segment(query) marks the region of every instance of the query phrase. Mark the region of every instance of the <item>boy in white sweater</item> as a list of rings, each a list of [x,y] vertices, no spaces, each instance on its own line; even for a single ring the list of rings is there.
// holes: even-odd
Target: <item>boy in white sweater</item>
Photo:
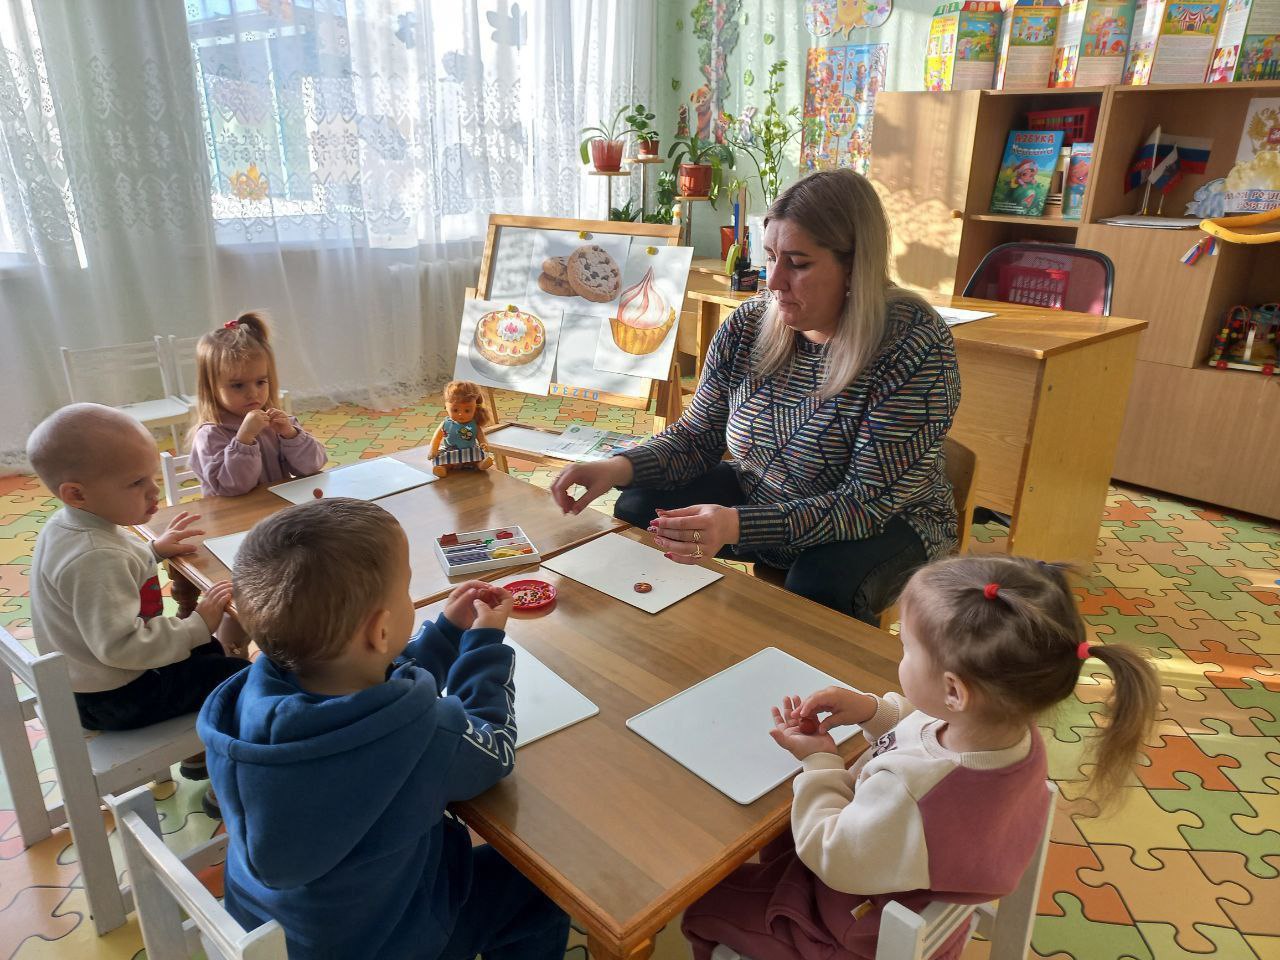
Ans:
[[[213,635],[232,596],[229,581],[212,586],[187,619],[164,616],[156,562],[198,549],[185,541],[204,532],[191,526],[198,516],[180,513],[150,547],[119,528],[144,523],[158,510],[158,453],[152,437],[136,420],[108,406],[79,402],[54,412],[29,437],[27,454],[41,480],[65,506],[47,520],[37,540],[30,575],[33,625],[37,647],[43,653],[57,651],[65,656],[82,724],[90,730],[131,730],[198,710],[214,688],[249,662],[227,654]],[[197,779],[205,776],[202,761],[183,764],[183,774]]]

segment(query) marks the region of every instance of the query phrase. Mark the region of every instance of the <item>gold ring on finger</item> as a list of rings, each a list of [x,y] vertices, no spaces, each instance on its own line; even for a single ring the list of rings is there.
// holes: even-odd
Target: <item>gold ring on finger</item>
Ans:
[[[695,529],[692,534],[692,542],[699,545],[702,541],[702,531],[699,529]]]
[[[702,559],[704,554],[701,545],[695,543],[695,549],[693,555],[694,559]]]

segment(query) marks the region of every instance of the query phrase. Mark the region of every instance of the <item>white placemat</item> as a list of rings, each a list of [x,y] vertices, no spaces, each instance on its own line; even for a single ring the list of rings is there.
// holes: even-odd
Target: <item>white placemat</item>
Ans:
[[[294,504],[304,503],[314,498],[314,491],[318,489],[327,497],[346,497],[365,500],[374,500],[438,480],[433,473],[425,472],[388,456],[353,464],[270,487],[271,492]]]
[[[680,564],[668,559],[657,549],[616,534],[607,534],[553,558],[541,561],[543,566],[649,613],[656,613],[722,578],[723,574],[696,565]],[[647,592],[636,592],[637,583],[647,583],[652,588]]]
[[[206,539],[202,544],[229,570],[234,570],[234,565],[239,549],[250,531],[245,531],[237,533]]]

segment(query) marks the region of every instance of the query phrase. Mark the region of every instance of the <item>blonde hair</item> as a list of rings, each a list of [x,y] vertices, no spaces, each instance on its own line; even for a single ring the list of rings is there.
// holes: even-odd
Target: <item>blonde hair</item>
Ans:
[[[849,169],[816,172],[792,184],[769,208],[763,223],[785,219],[804,231],[819,247],[830,251],[848,271],[850,282],[844,308],[825,355],[823,379],[817,395],[825,401],[847,389],[879,351],[885,333],[887,313],[893,303],[905,303],[927,312],[932,309],[921,297],[894,284],[889,277],[889,224],[882,205],[869,180]],[[795,354],[795,333],[778,320],[776,302],[768,302],[753,352],[753,370],[761,378],[787,374]]]
[[[382,604],[395,570],[397,537],[404,534],[395,516],[373,502],[344,498],[324,498],[289,507],[254,525],[237,554],[233,577],[237,614],[248,635],[273,662],[286,669],[295,670],[338,657],[367,617]]]
[[[266,359],[269,385],[269,394],[264,406],[273,408],[279,407],[277,370],[273,351],[269,341],[269,330],[265,315],[260,312],[246,312],[221,328],[205,334],[198,341],[196,355],[197,380],[195,421],[192,428],[192,434],[204,423],[220,423],[222,410],[217,397],[218,380],[228,369],[260,356]]]
[[[913,574],[899,600],[904,619],[909,617],[915,635],[938,669],[952,672],[976,689],[984,707],[1005,722],[1028,722],[1073,694],[1083,663],[1079,653],[1088,636],[1066,576],[1069,567],[1018,557],[991,555],[954,558],[929,564]],[[1106,708],[1108,721],[1097,735],[1091,749],[1097,765],[1092,777],[1093,792],[1104,803],[1126,782],[1141,746],[1149,737],[1160,695],[1156,672],[1142,655],[1121,644],[1092,644],[1083,649],[1108,667],[1114,679],[1114,693]]]
[[[471,381],[450,381],[443,390],[443,397],[445,404],[458,400],[472,400],[476,403],[475,418],[475,423],[482,428],[491,422],[491,415],[488,408],[484,403],[483,394],[479,386]]]

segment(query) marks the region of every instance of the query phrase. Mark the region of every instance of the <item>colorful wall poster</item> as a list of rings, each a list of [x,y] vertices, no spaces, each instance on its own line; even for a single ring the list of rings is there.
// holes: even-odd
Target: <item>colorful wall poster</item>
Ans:
[[[615,311],[622,288],[622,271],[633,239],[628,235],[552,230],[535,232],[531,257],[527,269],[525,302],[536,312],[559,310],[605,317]]]
[[[1135,15],[1135,25],[1124,82],[1135,85],[1167,83],[1203,83],[1212,62],[1219,23],[1224,5],[1222,0],[1145,0],[1139,0]]]
[[[1212,83],[1252,80],[1268,80],[1280,77],[1280,4],[1263,0],[1227,0],[1225,12],[1222,18],[1213,56],[1206,81]]]
[[[810,49],[807,64],[800,166],[803,171],[849,167],[864,175],[868,172],[876,93],[885,86],[888,57],[888,44],[859,44]]]
[[[995,85],[997,89],[1012,90],[1043,89],[1048,86],[1053,64],[1055,44],[1062,7],[1058,0],[1016,0],[1005,12]]]
[[[932,91],[972,89],[990,89],[994,80],[1003,16],[1001,4],[996,0],[955,0],[938,6],[931,23],[926,49],[925,74],[925,88]]]
[[[893,0],[804,0],[804,17],[806,28],[812,37],[819,38],[834,34],[843,34],[847,40],[855,29],[879,27],[884,24],[892,13]]]
[[[1050,83],[1053,87],[1086,86],[1102,86],[1121,83],[1130,36],[1134,21],[1135,1],[1130,0],[1073,0],[1063,10],[1059,23],[1054,58],[1054,68]]]
[[[1053,176],[1065,135],[1062,130],[1049,131],[1010,131],[1005,151],[997,177],[990,208],[992,213],[1026,216],[1039,216],[1043,213]]]
[[[677,336],[677,329],[693,254],[693,247],[645,245],[643,238],[636,238],[625,265],[622,290],[616,310],[602,320],[598,319],[594,365],[597,370],[653,379],[665,379],[669,373]]]
[[[1227,214],[1267,212],[1280,206],[1280,98],[1253,98],[1249,106],[1235,164],[1226,179],[1224,209]]]
[[[466,300],[464,307],[453,378],[472,381],[492,387],[545,396],[548,392],[559,342],[562,313],[560,309],[533,311],[526,306],[491,300]]]

